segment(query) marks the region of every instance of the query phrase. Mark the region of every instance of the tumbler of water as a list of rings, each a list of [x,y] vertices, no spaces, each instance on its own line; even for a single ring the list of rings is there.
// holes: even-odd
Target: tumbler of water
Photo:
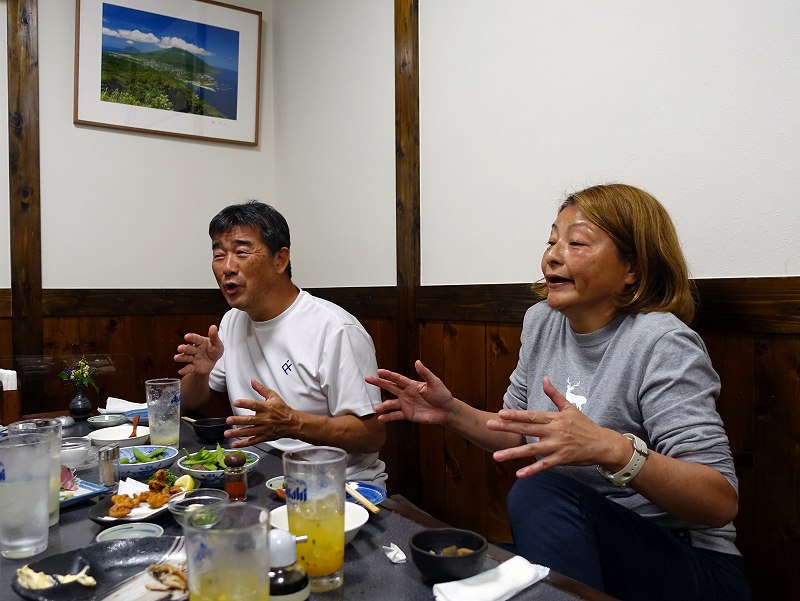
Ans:
[[[48,439],[49,443],[50,474],[48,502],[48,522],[51,527],[59,523],[61,458],[62,424],[58,419],[28,419],[12,423],[8,427],[8,432],[10,436],[35,433],[40,434]]]

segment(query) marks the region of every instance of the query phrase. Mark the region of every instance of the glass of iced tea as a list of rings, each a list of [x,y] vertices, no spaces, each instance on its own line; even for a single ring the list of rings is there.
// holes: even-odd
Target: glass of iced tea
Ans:
[[[336,589],[343,585],[345,484],[346,452],[336,447],[313,446],[284,453],[283,457],[289,530],[296,536],[307,535],[308,541],[297,546],[297,559],[308,574],[312,592],[323,592]]]
[[[270,559],[268,540],[268,512],[265,508],[245,503],[219,505],[207,505],[190,512],[184,517],[183,526],[187,556],[189,594],[191,601],[215,601],[222,599],[229,601],[269,601],[269,581]]]

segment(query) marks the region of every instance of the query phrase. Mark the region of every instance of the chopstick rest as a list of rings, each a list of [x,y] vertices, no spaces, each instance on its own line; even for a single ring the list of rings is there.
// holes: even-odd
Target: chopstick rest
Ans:
[[[378,513],[380,511],[379,507],[374,504],[361,494],[352,487],[349,484],[345,483],[345,488],[348,494],[349,494],[367,509],[374,514]]]

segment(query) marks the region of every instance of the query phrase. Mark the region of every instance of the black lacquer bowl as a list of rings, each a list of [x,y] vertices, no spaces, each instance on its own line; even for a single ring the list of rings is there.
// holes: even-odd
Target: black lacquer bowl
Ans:
[[[440,528],[426,530],[419,532],[412,537],[410,543],[412,559],[422,574],[431,582],[441,582],[464,579],[483,571],[484,563],[488,545],[487,541],[483,536],[471,531],[452,528]],[[470,554],[456,555],[443,555],[444,550],[453,547],[472,550]]]

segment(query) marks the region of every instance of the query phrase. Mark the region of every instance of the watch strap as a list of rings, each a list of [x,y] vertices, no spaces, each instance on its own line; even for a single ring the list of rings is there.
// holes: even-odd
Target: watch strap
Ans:
[[[623,467],[620,471],[613,473],[599,465],[597,467],[599,473],[617,487],[625,487],[639,472],[642,468],[649,453],[647,446],[642,439],[630,433],[625,433],[624,437],[630,440],[633,446],[633,453],[631,458],[627,465]]]

